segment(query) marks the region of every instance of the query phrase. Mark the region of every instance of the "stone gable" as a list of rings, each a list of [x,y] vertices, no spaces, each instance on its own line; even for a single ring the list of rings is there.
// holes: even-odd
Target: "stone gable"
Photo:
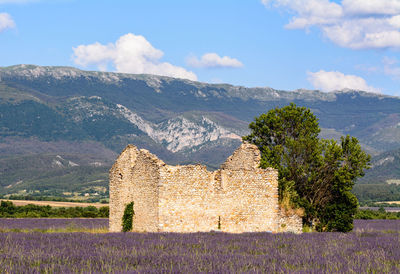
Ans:
[[[132,145],[128,145],[117,159],[110,171],[110,216],[109,229],[113,232],[118,232],[122,230],[122,216],[126,205],[133,201],[135,214],[133,218],[133,231],[144,232],[177,232],[220,231],[233,233],[270,231],[275,232],[287,231],[296,232],[301,232],[301,218],[295,215],[288,216],[280,211],[278,200],[278,172],[273,168],[263,169],[259,168],[261,155],[257,147],[251,144],[242,144],[226,161],[219,170],[212,172],[208,171],[204,165],[169,166],[146,150],[140,150]]]

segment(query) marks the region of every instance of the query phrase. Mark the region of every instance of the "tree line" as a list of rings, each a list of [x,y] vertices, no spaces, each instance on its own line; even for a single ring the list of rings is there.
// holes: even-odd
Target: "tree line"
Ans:
[[[109,207],[107,206],[97,208],[93,206],[83,207],[56,207],[36,205],[30,204],[23,206],[18,206],[14,205],[11,201],[1,201],[0,206],[0,218],[109,218]]]
[[[364,209],[363,210],[359,209],[355,215],[355,219],[400,219],[400,212],[392,212],[384,211],[386,210],[382,207],[381,206],[378,210]]]

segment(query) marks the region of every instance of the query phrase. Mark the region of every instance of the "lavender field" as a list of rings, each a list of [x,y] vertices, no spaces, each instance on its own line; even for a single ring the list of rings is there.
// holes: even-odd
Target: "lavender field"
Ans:
[[[0,232],[39,232],[58,231],[56,230],[74,232],[79,231],[102,230],[108,230],[108,218],[0,218]]]
[[[72,272],[89,273],[112,273],[155,273],[164,272],[187,273],[226,273],[230,272],[273,273],[400,273],[400,221],[390,220],[355,220],[355,233],[304,233],[300,235],[290,234],[250,233],[245,234],[203,233],[179,234],[171,233],[48,233],[30,232],[26,233],[10,232],[0,233],[0,273],[68,273]],[[5,232],[6,228],[18,227],[10,221],[5,225],[4,220],[0,220],[0,226]],[[86,223],[85,219],[74,220],[89,228],[94,223]],[[105,224],[107,220],[98,220],[99,227]],[[29,219],[25,224],[29,227]]]
[[[372,231],[377,232],[396,233],[400,233],[400,220],[392,220],[388,219],[386,220],[382,220],[376,219],[378,220],[354,220],[354,227],[353,231],[356,232]]]

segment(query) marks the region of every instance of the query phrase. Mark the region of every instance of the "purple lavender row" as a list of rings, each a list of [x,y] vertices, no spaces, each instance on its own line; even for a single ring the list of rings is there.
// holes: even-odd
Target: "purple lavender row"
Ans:
[[[0,218],[0,229],[23,229],[27,230],[38,229],[61,229],[71,227],[86,229],[108,228],[108,219],[93,218],[83,219],[74,218],[70,219],[66,218],[20,218],[22,219],[12,218],[10,219]]]
[[[209,233],[178,234],[172,233],[111,233],[103,234],[81,233],[0,233],[0,273],[68,273],[72,272],[87,273],[109,272],[120,273],[158,273],[162,272],[181,273],[235,273],[239,272],[254,273],[394,273],[400,272],[400,245],[397,233],[305,233],[300,235],[288,234],[255,233],[241,234]]]
[[[59,229],[71,226],[82,228],[94,229],[108,227],[108,219],[54,219],[36,218],[8,219],[0,218],[0,229],[48,229],[52,228]],[[378,231],[400,231],[400,220],[354,220],[354,231],[365,231],[369,230]]]
[[[374,220],[354,220],[354,227],[353,231],[374,231],[393,232],[399,232],[400,234],[400,220],[387,220],[378,219]]]

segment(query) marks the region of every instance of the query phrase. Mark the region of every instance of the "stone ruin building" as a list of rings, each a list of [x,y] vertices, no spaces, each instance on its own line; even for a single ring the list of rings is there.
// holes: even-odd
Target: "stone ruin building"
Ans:
[[[142,232],[178,232],[219,231],[232,233],[253,232],[284,232],[288,231],[298,233],[302,231],[302,220],[298,215],[281,212],[278,202],[278,172],[273,168],[263,169],[259,168],[260,158],[260,152],[256,146],[251,144],[243,144],[222,164],[220,169],[212,172],[207,170],[205,166],[199,165],[169,166],[146,150],[137,148],[132,145],[128,145],[118,158],[110,171],[110,208],[109,231],[114,232],[122,232],[122,219],[124,210],[127,204],[134,202],[133,231]]]

